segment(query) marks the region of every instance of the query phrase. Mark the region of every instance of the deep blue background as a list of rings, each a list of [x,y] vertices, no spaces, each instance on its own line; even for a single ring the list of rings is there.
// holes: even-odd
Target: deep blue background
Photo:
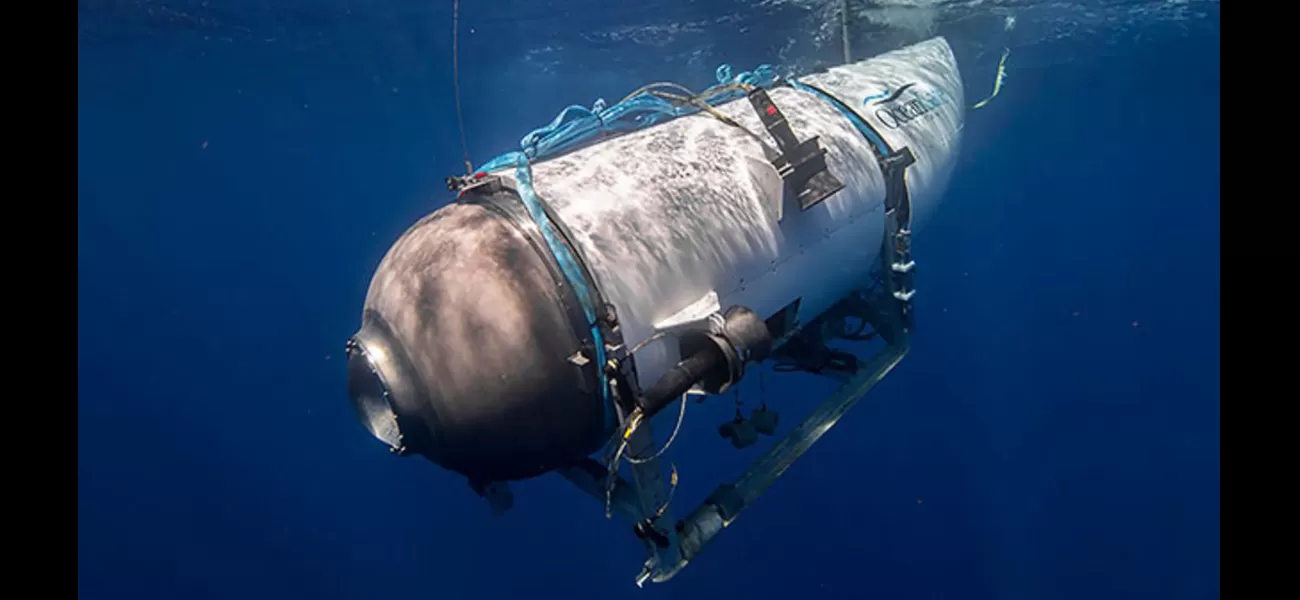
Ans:
[[[375,8],[361,18],[369,30],[401,33],[378,41],[310,11],[281,12],[274,37],[225,13],[201,17],[111,10],[83,1],[79,62],[78,151],[78,576],[82,598],[519,598],[523,597],[996,598],[1212,598],[1219,590],[1219,44],[1216,6],[1212,28],[1098,48],[1085,43],[1017,48],[1003,95],[968,117],[963,152],[947,199],[918,239],[920,328],[910,357],[755,506],[672,583],[637,591],[631,582],[643,556],[624,523],[603,521],[599,507],[555,477],[518,485],[515,511],[495,520],[461,480],[420,461],[394,459],[357,424],[345,399],[342,343],[355,329],[369,275],[388,246],[415,218],[447,201],[441,178],[461,167],[449,88],[448,9],[437,7],[404,19]],[[756,43],[687,67],[669,60],[619,65],[620,44],[584,57],[591,70],[530,66],[505,16],[467,16],[464,25],[494,32],[465,34],[467,123],[478,163],[571,103],[610,97],[681,71],[698,88],[716,62],[775,60],[773,46]],[[724,405],[691,413],[673,452],[692,502],[746,461],[709,432],[729,410]],[[766,378],[770,400],[793,421],[813,402],[803,380]],[[998,48],[959,53],[972,102],[986,93]]]

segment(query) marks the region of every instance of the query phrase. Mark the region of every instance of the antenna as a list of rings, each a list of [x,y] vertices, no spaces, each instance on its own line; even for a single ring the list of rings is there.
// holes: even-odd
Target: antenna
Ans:
[[[843,54],[844,64],[851,63],[851,54],[849,32],[849,21],[850,17],[849,8],[850,0],[843,0],[841,7],[842,9],[841,14]]]
[[[472,165],[468,150],[460,100],[458,68],[458,44],[459,0],[455,0],[453,8],[453,83],[458,127],[463,150],[466,173],[469,176],[472,172]]]

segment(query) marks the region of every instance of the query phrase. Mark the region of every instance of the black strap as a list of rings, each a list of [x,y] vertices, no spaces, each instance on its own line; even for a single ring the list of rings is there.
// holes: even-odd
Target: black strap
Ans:
[[[905,327],[910,330],[914,324],[910,299],[914,293],[913,280],[914,263],[911,257],[910,243],[912,211],[910,193],[906,181],[906,169],[917,161],[909,147],[894,151],[869,122],[833,95],[806,83],[794,81],[785,81],[792,87],[810,92],[828,103],[843,115],[866,139],[877,159],[885,185],[885,231],[881,258],[885,272],[884,277],[888,295],[892,297]],[[897,93],[911,86],[904,86]]]

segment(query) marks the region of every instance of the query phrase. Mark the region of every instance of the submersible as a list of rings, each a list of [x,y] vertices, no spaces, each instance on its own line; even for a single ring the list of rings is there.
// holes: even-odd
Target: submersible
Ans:
[[[770,68],[734,76],[720,71],[719,84],[699,94],[651,85],[614,106],[569,112],[525,139],[522,150],[496,159],[465,176],[448,179],[457,199],[416,222],[393,244],[376,269],[364,302],[360,329],[348,343],[348,393],[366,428],[399,455],[419,455],[462,476],[501,511],[510,504],[507,482],[556,471],[630,520],[650,554],[638,582],[669,579],[905,355],[913,322],[911,234],[933,213],[949,180],[965,117],[962,81],[950,46],[941,37],[801,77],[779,77]],[[649,418],[686,394],[720,395],[762,361],[775,361],[836,378],[843,385],[732,483],[724,483],[687,517],[674,521],[669,505],[676,470],[667,483],[649,432]],[[844,364],[827,345],[850,316],[859,319],[887,343],[875,360]],[[729,434],[737,447],[746,447],[744,424],[739,420]],[[776,421],[754,419],[759,433],[775,434]],[[620,457],[632,458],[630,483],[620,475]]]

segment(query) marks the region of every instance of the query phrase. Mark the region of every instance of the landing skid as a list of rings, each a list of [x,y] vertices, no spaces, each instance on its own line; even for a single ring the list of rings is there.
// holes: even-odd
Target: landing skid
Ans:
[[[616,474],[612,486],[607,486],[606,469],[593,460],[586,464],[559,470],[561,475],[637,527],[638,535],[646,545],[648,557],[635,582],[641,587],[647,581],[659,583],[669,580],[691,561],[703,548],[776,481],[781,475],[902,360],[910,346],[906,313],[887,292],[870,300],[855,298],[857,312],[887,344],[867,360],[858,362],[852,372],[838,370],[821,374],[840,382],[839,387],[825,398],[816,409],[733,482],[720,485],[695,509],[683,519],[674,522],[670,512],[665,511],[671,494],[658,459],[631,465],[635,484]],[[629,442],[629,454],[635,456],[654,455],[651,425],[646,422],[637,428]],[[780,346],[774,350],[774,359],[780,359],[782,354]],[[820,325],[815,319],[808,327]]]

